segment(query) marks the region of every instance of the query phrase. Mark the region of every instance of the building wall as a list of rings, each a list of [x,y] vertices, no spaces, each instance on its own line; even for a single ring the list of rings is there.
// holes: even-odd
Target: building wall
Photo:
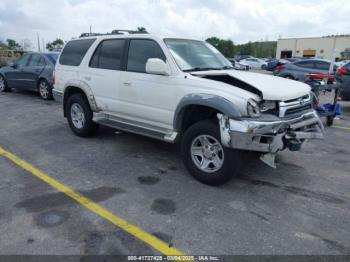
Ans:
[[[282,51],[292,51],[292,56],[302,57],[305,50],[316,50],[315,56],[318,57],[331,60],[334,48],[336,49],[336,57],[341,58],[341,52],[345,50],[346,48],[350,48],[350,37],[322,37],[318,38],[305,38],[283,39],[279,39],[277,45],[276,58],[280,58]]]

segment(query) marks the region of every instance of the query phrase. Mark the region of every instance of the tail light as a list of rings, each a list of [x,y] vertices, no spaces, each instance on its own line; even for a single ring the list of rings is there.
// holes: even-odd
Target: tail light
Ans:
[[[277,66],[276,69],[277,71],[281,71],[285,69],[285,67],[281,65],[279,66]]]
[[[338,72],[340,75],[344,75],[347,74],[347,70],[344,68],[340,68],[339,67]]]
[[[54,89],[55,81],[55,71],[53,71],[52,76],[51,83],[51,85]]]

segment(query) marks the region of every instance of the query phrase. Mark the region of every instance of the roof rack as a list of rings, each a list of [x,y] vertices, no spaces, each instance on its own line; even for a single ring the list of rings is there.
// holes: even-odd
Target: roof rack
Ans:
[[[148,34],[148,32],[147,31],[139,32],[141,31],[129,30],[123,30],[117,29],[115,30],[114,30],[110,33],[82,33],[79,37],[79,38],[95,36],[110,35],[114,35],[131,34]]]

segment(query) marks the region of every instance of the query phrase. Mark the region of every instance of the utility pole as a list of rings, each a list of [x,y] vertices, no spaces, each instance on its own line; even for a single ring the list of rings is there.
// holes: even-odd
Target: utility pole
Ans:
[[[41,50],[40,45],[39,34],[37,31],[37,38],[38,50],[40,53]]]
[[[92,32],[92,25],[90,25],[90,35]]]
[[[44,53],[45,51],[46,46],[45,48],[45,42],[43,38],[42,41],[42,49]]]

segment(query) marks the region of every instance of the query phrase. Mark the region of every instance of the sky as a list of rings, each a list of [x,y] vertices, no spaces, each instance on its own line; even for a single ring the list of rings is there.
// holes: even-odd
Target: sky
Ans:
[[[51,41],[57,38],[61,38],[66,41],[79,35],[83,32],[89,32],[91,24],[93,32],[109,32],[115,29],[135,29],[139,26],[145,27],[149,32],[169,36],[182,36],[203,39],[213,36],[232,40],[236,43],[244,43],[249,41],[268,40],[277,40],[278,38],[320,36],[335,34],[350,34],[350,5],[349,0],[234,0],[58,0],[1,0],[0,9],[0,41],[12,38],[23,44],[23,39],[29,39],[32,44],[32,49],[37,49],[37,32],[40,37],[40,43]]]

